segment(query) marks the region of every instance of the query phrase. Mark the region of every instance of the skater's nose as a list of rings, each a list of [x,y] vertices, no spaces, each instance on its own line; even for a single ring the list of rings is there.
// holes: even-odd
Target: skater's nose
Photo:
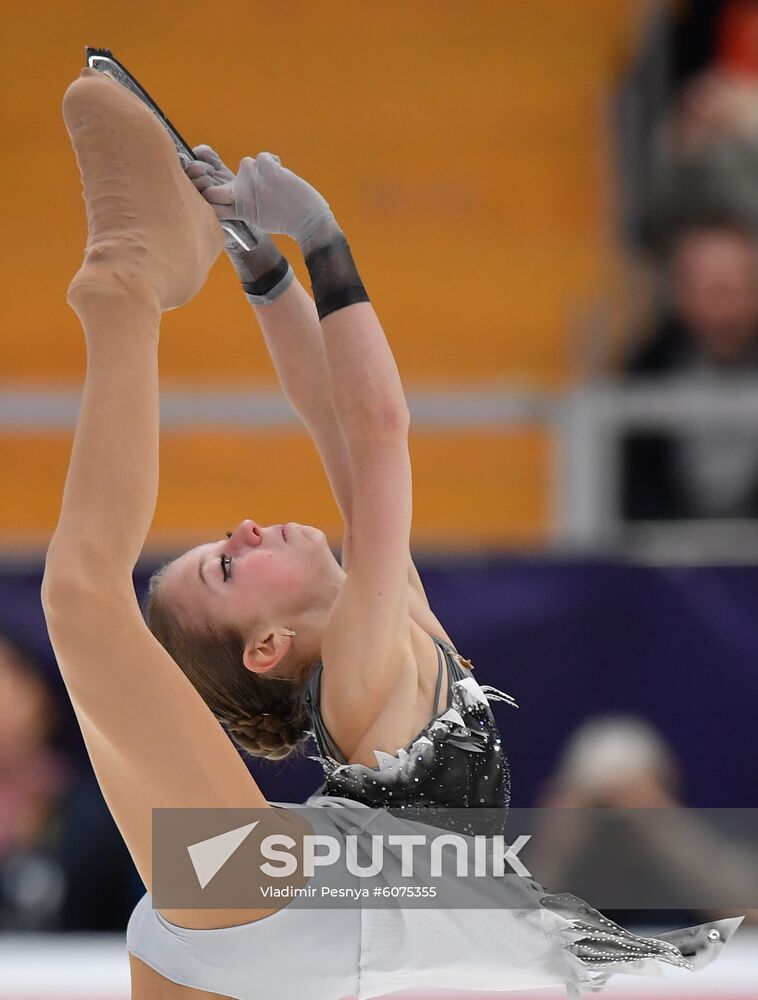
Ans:
[[[247,518],[242,520],[229,537],[229,544],[234,548],[240,549],[251,546],[256,547],[262,542],[262,530],[258,524],[250,518]]]

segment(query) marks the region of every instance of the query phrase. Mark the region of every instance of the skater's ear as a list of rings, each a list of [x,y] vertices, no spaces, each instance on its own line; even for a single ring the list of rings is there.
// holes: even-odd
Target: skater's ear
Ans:
[[[291,648],[292,640],[292,634],[289,629],[265,627],[263,631],[250,636],[245,643],[243,654],[243,662],[245,667],[252,672],[259,674],[267,674],[274,670]]]

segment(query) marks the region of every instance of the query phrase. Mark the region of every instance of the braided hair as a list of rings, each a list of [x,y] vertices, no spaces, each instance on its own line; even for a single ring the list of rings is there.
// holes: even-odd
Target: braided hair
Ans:
[[[182,621],[162,594],[160,583],[169,564],[165,564],[154,573],[149,582],[145,610],[145,618],[149,629],[191,682],[218,720],[223,723],[236,743],[251,754],[271,760],[281,760],[304,746],[312,731],[312,724],[304,703],[304,680],[259,676],[243,666],[245,639],[235,626],[197,628]],[[309,671],[305,670],[300,675],[303,679]]]
[[[245,717],[234,720],[227,720],[229,732],[238,744],[253,754],[265,757],[271,760],[279,760],[289,755],[308,733],[303,731],[303,724],[310,725],[310,720],[306,724],[298,715],[289,722],[285,717],[267,712],[255,717]]]

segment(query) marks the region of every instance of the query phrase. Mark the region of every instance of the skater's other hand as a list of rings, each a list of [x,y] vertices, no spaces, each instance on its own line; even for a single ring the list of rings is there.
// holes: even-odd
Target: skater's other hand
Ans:
[[[213,148],[203,143],[193,148],[193,153],[198,159],[192,160],[179,154],[185,172],[199,193],[203,195],[206,190],[234,180],[235,176]],[[243,254],[238,242],[233,237],[228,236],[225,242],[225,249],[234,262]],[[254,235],[258,236],[260,232],[253,231]],[[242,280],[251,280],[248,276]]]
[[[234,180],[235,175],[224,163],[212,147],[203,144],[193,148],[193,152],[197,159],[192,160],[180,154],[180,159],[185,172],[201,195],[209,186],[216,186]]]
[[[259,288],[255,293],[249,292],[248,285],[258,285],[261,279],[268,277],[280,267],[283,261],[281,253],[270,237],[261,228],[247,224],[253,242],[248,251],[228,232],[225,243],[225,250],[247,292],[254,297],[249,299],[254,306],[270,302],[275,288],[277,297],[291,284],[293,273],[291,268],[286,267],[286,273],[278,277],[275,285],[263,292]],[[194,147],[195,161],[186,160],[183,165],[188,176],[200,193],[205,197],[206,193],[222,184],[229,184],[235,182],[235,175],[226,165],[215,150],[205,144]],[[222,216],[217,213],[220,225]]]
[[[270,153],[260,153],[256,158],[246,157],[241,160],[237,174],[220,184],[203,181],[202,175],[211,169],[214,181],[221,178],[219,170],[226,169],[220,159],[218,168],[212,160],[213,151],[208,152],[207,167],[190,165],[190,169],[202,186],[202,194],[213,208],[220,220],[241,220],[251,228],[259,228],[265,232],[288,235],[301,244],[311,239],[322,226],[333,222],[333,216],[329,205],[316,189],[281,164],[278,157]]]

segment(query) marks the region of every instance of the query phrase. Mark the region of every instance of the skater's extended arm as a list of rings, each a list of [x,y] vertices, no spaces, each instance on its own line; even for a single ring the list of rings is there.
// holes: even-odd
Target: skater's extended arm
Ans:
[[[393,354],[356,270],[346,242],[326,202],[312,187],[284,168],[268,153],[243,160],[236,180],[204,192],[220,218],[244,218],[246,223],[269,232],[282,232],[296,239],[306,259],[318,311],[335,417],[343,433],[349,459],[351,482],[350,515],[351,559],[346,581],[335,604],[322,644],[327,692],[333,682],[340,690],[341,709],[348,703],[366,722],[371,711],[379,712],[389,693],[402,681],[412,699],[419,680],[410,642],[408,594],[408,568],[411,513],[411,471],[408,450],[408,409]]]
[[[342,568],[349,569],[352,544],[350,530],[352,514],[352,478],[349,450],[335,412],[328,364],[316,306],[311,297],[297,280],[268,235],[257,231],[258,244],[250,250],[241,249],[235,241],[227,240],[226,249],[251,303],[285,395],[313,438],[346,527],[342,548]],[[234,175],[211,147],[202,144],[193,150],[200,159],[186,165],[188,175],[201,193],[211,186],[233,180]],[[412,613],[419,618],[431,614],[423,585],[409,550],[408,557],[408,581],[414,591]],[[431,626],[440,632],[439,622]]]
[[[256,316],[285,395],[307,428],[317,448],[345,525],[342,549],[342,566],[349,572],[352,544],[351,532],[353,484],[349,449],[335,411],[324,340],[314,301],[296,277],[285,292],[271,304],[253,306]],[[428,603],[422,583],[409,549],[407,579],[417,595],[419,609],[428,609]]]

